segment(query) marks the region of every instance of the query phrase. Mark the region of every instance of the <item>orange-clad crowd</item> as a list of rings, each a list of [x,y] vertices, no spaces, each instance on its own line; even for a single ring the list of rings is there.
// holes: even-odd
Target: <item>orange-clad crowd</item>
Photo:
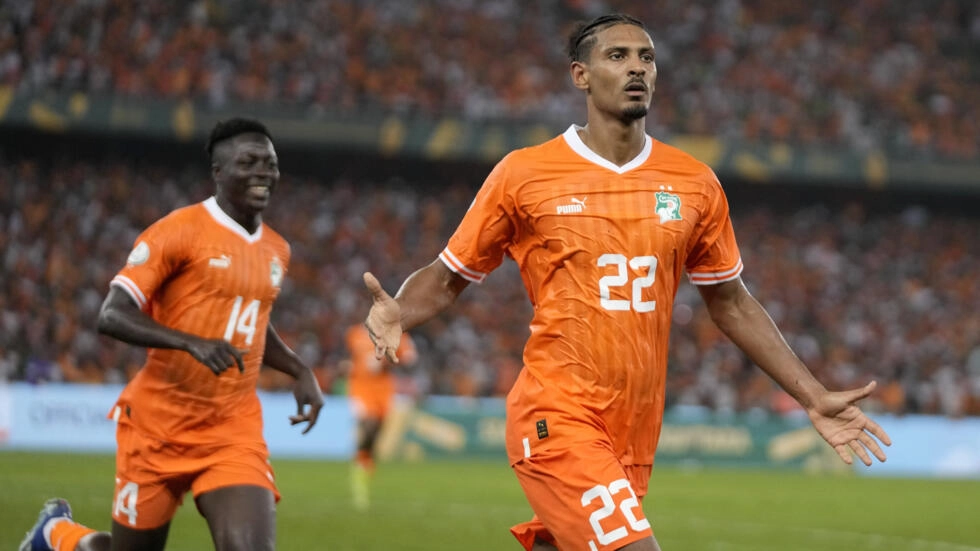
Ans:
[[[881,209],[861,200],[815,202],[805,205],[731,197],[732,216],[745,266],[743,279],[777,321],[795,350],[826,385],[845,389],[875,377],[882,387],[872,398],[877,408],[895,412],[934,413],[955,416],[980,414],[980,287],[975,282],[980,269],[980,220],[973,215],[922,206]],[[0,164],[0,373],[4,378],[30,381],[125,382],[142,363],[142,351],[96,335],[95,317],[113,275],[122,267],[139,231],[173,208],[202,200],[214,192],[205,173],[179,165],[109,161],[38,161],[27,157]],[[479,182],[448,182],[441,188],[409,179],[372,180],[364,177],[287,177],[265,219],[292,244],[292,261],[272,319],[280,333],[317,372],[323,389],[336,389],[338,369],[347,356],[343,338],[348,326],[362,322],[370,303],[360,275],[371,269],[392,289],[415,266],[435,260],[470,202]],[[501,396],[509,389],[518,371],[531,313],[514,264],[508,261],[482,284],[468,288],[452,312],[414,331],[420,361],[403,377],[401,391],[476,396]],[[666,396],[670,404],[702,405],[720,411],[785,411],[795,406],[712,325],[693,286],[683,283],[675,307]],[[290,381],[269,372],[261,379],[264,388],[281,388]]]
[[[980,159],[980,81],[975,54],[980,44],[980,3],[961,0],[832,0],[816,3],[769,0],[666,0],[658,3],[633,0],[460,1],[240,0],[235,2],[151,0],[32,0],[0,4],[0,82],[23,94],[38,94],[46,90],[79,91],[126,97],[188,98],[216,108],[238,103],[293,107],[312,117],[324,112],[382,112],[426,116],[453,115],[470,119],[511,118],[567,122],[572,114],[582,120],[578,93],[570,84],[561,40],[574,23],[611,10],[631,13],[647,23],[656,47],[660,75],[649,121],[655,137],[694,133],[728,138],[845,147],[860,152],[888,149],[903,157]]]

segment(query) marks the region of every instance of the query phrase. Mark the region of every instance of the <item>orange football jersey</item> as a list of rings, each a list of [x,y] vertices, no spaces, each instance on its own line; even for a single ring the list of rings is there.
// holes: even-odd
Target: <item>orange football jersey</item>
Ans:
[[[682,151],[646,136],[646,145],[636,158],[620,168],[588,149],[573,125],[563,134],[541,145],[511,152],[493,169],[440,257],[445,264],[469,281],[480,282],[508,256],[517,261],[534,313],[524,354],[525,367],[508,397],[508,451],[512,463],[549,443],[548,436],[562,433],[561,418],[587,419],[608,433],[622,464],[652,464],[662,421],[669,335],[674,296],[685,269],[694,284],[710,284],[738,278],[742,268],[725,195],[712,170]]]
[[[140,430],[163,441],[187,444],[250,442],[262,441],[261,407],[255,389],[262,362],[270,313],[291,258],[289,244],[264,223],[251,235],[219,207],[214,197],[203,202],[176,210],[147,228],[138,238],[124,268],[110,282],[127,292],[154,321],[176,330],[211,339],[224,339],[244,351],[245,373],[233,366],[219,376],[184,351],[149,348],[145,365],[123,391],[112,413],[120,422],[133,422]]]

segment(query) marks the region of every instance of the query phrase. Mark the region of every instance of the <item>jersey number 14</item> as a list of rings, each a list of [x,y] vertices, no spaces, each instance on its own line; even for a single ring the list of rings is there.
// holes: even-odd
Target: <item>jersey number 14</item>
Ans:
[[[260,304],[260,300],[256,299],[253,300],[243,307],[244,298],[241,296],[237,296],[233,305],[231,313],[227,323],[224,335],[224,339],[230,343],[236,332],[245,335],[245,345],[251,345],[253,341],[256,329]]]

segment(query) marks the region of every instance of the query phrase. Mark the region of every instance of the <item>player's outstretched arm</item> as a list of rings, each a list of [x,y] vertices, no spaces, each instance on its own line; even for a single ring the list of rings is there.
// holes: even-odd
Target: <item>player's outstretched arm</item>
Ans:
[[[872,465],[869,451],[880,461],[885,461],[886,456],[872,435],[886,445],[891,445],[890,439],[877,423],[868,418],[855,403],[869,396],[875,387],[874,381],[862,388],[833,393],[822,386],[793,352],[766,311],[748,291],[739,278],[722,284],[697,286],[715,324],[761,368],[805,408],[816,429],[846,463],[852,462],[848,449],[852,450],[867,465]]]
[[[302,434],[309,432],[316,423],[324,403],[321,390],[315,376],[310,368],[286,345],[270,323],[267,328],[263,362],[267,366],[292,376],[295,380],[293,392],[297,405],[297,414],[289,417],[291,424],[308,423]]]
[[[183,350],[187,352],[217,375],[234,366],[238,367],[239,373],[245,371],[242,356],[246,351],[237,349],[223,339],[204,339],[194,335],[174,330],[158,323],[140,309],[135,300],[117,286],[112,286],[100,309],[97,324],[98,332],[133,345],[155,348]]]
[[[365,321],[365,325],[376,348],[377,359],[385,358],[394,363],[398,363],[397,352],[403,332],[423,323],[451,306],[469,282],[451,270],[442,261],[437,260],[407,277],[394,299],[385,291],[375,276],[369,272],[364,273],[364,282],[372,296],[372,306]]]

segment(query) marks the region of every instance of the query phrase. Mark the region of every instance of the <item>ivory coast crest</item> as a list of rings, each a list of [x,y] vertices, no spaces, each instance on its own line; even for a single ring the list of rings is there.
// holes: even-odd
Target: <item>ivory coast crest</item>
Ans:
[[[665,191],[659,191],[655,193],[656,203],[654,210],[659,217],[662,224],[668,221],[677,220],[681,220],[682,218],[680,213],[681,203],[680,197],[676,194]]]

